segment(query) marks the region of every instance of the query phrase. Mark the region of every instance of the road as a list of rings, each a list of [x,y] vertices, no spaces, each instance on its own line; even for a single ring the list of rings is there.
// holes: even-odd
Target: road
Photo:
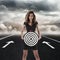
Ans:
[[[5,36],[1,35],[0,38],[0,59],[3,60],[23,60],[21,59],[22,57],[23,48],[24,44],[23,46],[23,41],[19,35],[3,35]],[[43,35],[41,40],[39,40],[38,45],[38,49],[39,55],[41,59],[42,60],[60,60],[60,43],[47,38],[46,37],[46,35],[45,38]],[[34,56],[31,49],[30,51],[29,49],[28,53],[27,60],[35,60]],[[47,36],[48,38],[49,37],[57,40],[58,42],[60,37],[60,36]]]

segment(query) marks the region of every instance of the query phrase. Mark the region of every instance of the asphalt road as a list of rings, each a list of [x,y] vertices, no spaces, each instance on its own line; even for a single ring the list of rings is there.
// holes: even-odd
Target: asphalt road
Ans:
[[[7,35],[1,35],[0,38],[0,60],[23,60],[21,59],[22,57],[23,48],[24,44],[23,46],[23,41],[19,35],[11,35],[13,36]],[[60,43],[57,42],[42,36],[42,38],[43,39],[39,40],[38,45],[38,49],[39,55],[41,59],[42,60],[60,60]],[[28,50],[28,53],[27,60],[35,60],[34,56],[32,52],[32,50]],[[60,36],[46,36],[57,40],[59,40],[60,38]],[[49,42],[49,43],[48,44],[48,42]]]

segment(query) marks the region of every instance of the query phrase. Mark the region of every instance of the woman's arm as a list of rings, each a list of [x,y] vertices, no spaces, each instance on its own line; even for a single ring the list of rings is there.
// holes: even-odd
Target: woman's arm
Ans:
[[[40,30],[38,26],[38,23],[36,29],[37,27],[37,29],[39,40],[41,39],[41,34]]]
[[[21,37],[23,40],[23,32],[25,29],[25,25],[23,25],[21,31]]]

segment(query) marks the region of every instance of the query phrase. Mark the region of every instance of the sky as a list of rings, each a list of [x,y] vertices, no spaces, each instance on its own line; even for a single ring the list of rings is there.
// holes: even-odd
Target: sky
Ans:
[[[2,4],[9,7],[16,7],[20,8],[18,7],[23,8],[27,8],[27,9],[31,8],[31,9],[44,10],[48,11],[55,10],[60,10],[59,5],[60,7],[60,2],[59,4],[60,1],[58,0],[0,0],[0,4]]]
[[[3,23],[7,21],[9,22],[13,22],[15,25],[15,23],[23,24],[24,18],[25,18],[25,14],[26,14],[28,10],[33,10],[35,12],[37,21],[39,21],[39,26],[42,28],[43,32],[45,28],[46,32],[45,30],[46,33],[48,29],[48,32],[53,32],[53,30],[55,34],[57,30],[59,33],[60,27],[60,0],[0,0],[0,24],[1,22],[0,27],[2,29],[4,29],[4,26],[6,30],[7,29],[5,25]],[[11,28],[11,27],[12,26],[8,27]],[[20,22],[21,20],[21,23]]]

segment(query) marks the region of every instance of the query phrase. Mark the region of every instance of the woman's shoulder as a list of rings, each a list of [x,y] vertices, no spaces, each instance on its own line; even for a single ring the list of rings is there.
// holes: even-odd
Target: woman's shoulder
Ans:
[[[38,23],[36,20],[35,24],[37,25]]]
[[[36,20],[34,24],[37,25],[38,23]],[[24,22],[24,25],[27,25],[27,22]]]
[[[26,23],[28,22],[24,22],[24,25],[28,24]]]

